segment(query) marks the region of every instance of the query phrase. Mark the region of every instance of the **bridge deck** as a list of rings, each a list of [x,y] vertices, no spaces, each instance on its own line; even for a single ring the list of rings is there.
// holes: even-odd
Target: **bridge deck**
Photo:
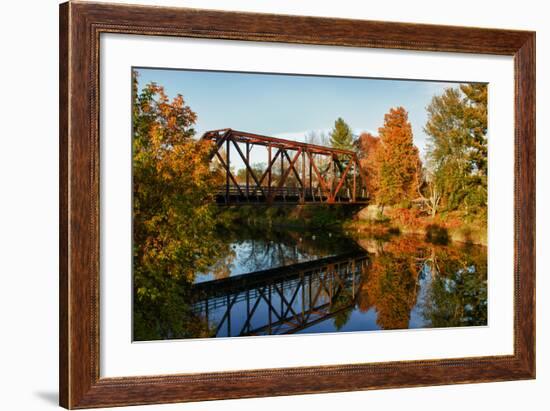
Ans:
[[[219,204],[239,205],[264,203],[283,204],[298,204],[302,203],[317,204],[324,204],[328,203],[329,198],[320,188],[303,190],[301,187],[284,187],[280,188],[263,186],[263,191],[255,187],[246,190],[246,185],[230,186],[228,190],[224,187],[220,187],[216,195],[216,202]],[[334,196],[332,203],[352,205],[368,205],[368,198],[363,196],[356,196],[355,201],[353,199],[350,192],[341,192]]]

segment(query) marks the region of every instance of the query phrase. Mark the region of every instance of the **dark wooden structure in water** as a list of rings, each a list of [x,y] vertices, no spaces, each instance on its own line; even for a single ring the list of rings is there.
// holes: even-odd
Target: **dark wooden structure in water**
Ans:
[[[302,204],[310,203],[343,204],[366,204],[368,199],[366,176],[362,170],[356,153],[352,151],[260,135],[228,129],[207,131],[202,138],[213,142],[214,146],[211,158],[219,163],[225,173],[225,185],[220,187],[216,201],[221,204],[279,203]],[[250,160],[251,149],[259,147],[266,151],[266,168],[260,172],[253,169]],[[240,182],[232,169],[232,147],[245,165],[245,181]]]

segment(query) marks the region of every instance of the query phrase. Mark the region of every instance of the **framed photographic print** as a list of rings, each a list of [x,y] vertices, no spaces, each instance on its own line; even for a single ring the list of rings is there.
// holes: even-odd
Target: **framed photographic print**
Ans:
[[[71,2],[60,5],[60,404],[69,409],[524,379],[535,378],[535,36],[534,32],[139,6]]]

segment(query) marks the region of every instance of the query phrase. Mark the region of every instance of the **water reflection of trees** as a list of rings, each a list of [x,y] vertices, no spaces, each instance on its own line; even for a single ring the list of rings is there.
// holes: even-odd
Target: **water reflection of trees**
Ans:
[[[398,236],[383,240],[368,240],[369,264],[362,277],[360,290],[352,295],[350,289],[344,287],[331,301],[330,309],[335,330],[341,330],[350,322],[353,311],[353,300],[360,313],[375,309],[377,325],[383,329],[400,329],[409,328],[413,312],[416,320],[421,319],[423,327],[442,327],[484,325],[487,320],[486,248],[453,243],[445,246],[427,243],[416,237]],[[200,239],[214,242],[219,252],[203,262],[211,262],[208,270],[215,279],[228,277],[236,265],[242,265],[247,272],[287,265],[301,261],[304,256],[314,259],[361,249],[354,240],[332,233],[314,233],[303,231],[283,231],[245,227],[219,228],[211,237]],[[159,297],[143,301],[134,307],[134,332],[137,340],[208,337],[213,336],[216,324],[208,324],[204,317],[192,310],[190,304],[197,297],[191,293],[192,280],[176,281],[167,278],[151,287],[159,290]],[[152,281],[157,277],[142,277],[139,282]]]
[[[418,275],[421,264],[417,258],[423,252],[416,239],[398,237],[387,243],[380,243],[378,253],[372,256],[372,261],[362,286],[358,302],[360,310],[365,312],[375,307],[377,313],[377,324],[383,329],[395,329],[408,328],[411,311],[415,304],[418,291]]]
[[[331,303],[330,312],[335,314],[333,318],[334,322],[334,326],[337,331],[341,330],[349,321],[354,308],[349,305],[353,304],[354,298],[351,292],[348,287],[348,289],[342,289],[338,295],[334,298],[333,298]]]
[[[168,255],[164,256],[160,253],[155,259],[150,259],[147,265],[143,263],[138,252],[134,258],[133,283],[134,288],[133,323],[134,340],[140,341],[147,340],[191,338],[212,336],[213,331],[205,319],[193,312],[192,307],[193,296],[192,285],[195,281],[196,271],[209,267],[213,267],[213,276],[222,278],[226,276],[230,267],[229,263],[233,257],[229,244],[218,236],[217,232],[212,228],[206,228],[192,235],[183,235],[179,232],[178,241],[184,246],[179,246],[173,250],[160,250]],[[140,293],[145,289],[148,293]],[[185,244],[192,244],[192,247]]]
[[[449,327],[483,325],[487,325],[487,274],[486,251],[483,247],[466,246],[459,248],[442,247],[434,251],[434,259],[429,266],[431,277],[431,284],[423,303],[423,316],[434,327]]]
[[[363,313],[373,308],[377,311],[377,324],[383,329],[398,329],[409,328],[413,307],[418,306],[427,327],[439,327],[483,325],[487,322],[486,249],[482,247],[452,244],[447,246],[439,246],[426,243],[415,237],[397,237],[387,242],[379,242],[377,251],[373,253],[370,267],[358,298],[358,307]],[[423,279],[426,290],[420,297],[420,284]]]
[[[219,237],[224,239],[227,245],[226,254],[209,269],[213,273],[217,273],[223,266],[225,276],[229,276],[232,262],[236,259],[236,249],[240,250],[239,263],[247,272],[251,272],[281,266],[291,265],[306,260],[312,260],[331,255],[336,255],[360,248],[353,240],[336,232],[318,232],[283,230],[273,228],[243,227],[237,228],[232,227],[221,230]],[[214,274],[215,279],[224,277]]]

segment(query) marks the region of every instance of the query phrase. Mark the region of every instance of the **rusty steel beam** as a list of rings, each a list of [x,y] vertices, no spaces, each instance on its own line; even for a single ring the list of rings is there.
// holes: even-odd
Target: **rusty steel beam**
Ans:
[[[342,186],[342,185],[345,181],[345,180],[353,162],[351,161],[350,161],[344,171],[340,178],[340,181],[339,181],[333,194],[333,200],[334,200]]]
[[[330,197],[331,193],[331,191],[320,172],[315,163],[312,156],[312,153],[308,152],[307,151],[308,156],[310,159],[310,163],[312,166],[323,189],[329,195],[326,197]]]
[[[275,147],[280,146],[289,149],[297,150],[299,148],[318,154],[339,154],[352,156],[355,154],[353,151],[328,147],[312,144],[261,135],[245,132],[229,129],[223,129],[206,132],[203,136],[202,139],[215,140],[220,138],[228,132],[235,141],[246,143],[246,141],[258,145],[266,145],[270,144]]]
[[[245,157],[237,143],[233,139],[233,144],[241,157],[245,165],[247,172],[246,190],[248,195],[249,184],[248,181],[248,175],[252,176],[253,179],[256,184],[257,188],[261,191],[264,196],[266,194],[265,193],[256,176],[249,164],[248,156],[246,157]]]
[[[298,159],[301,152],[299,149],[298,151],[292,159],[288,168],[284,172],[281,176],[277,186],[278,189],[282,188],[287,178],[297,159]],[[282,155],[281,157],[282,161],[284,158]],[[269,199],[272,200],[272,199],[273,198]]]
[[[242,196],[243,192],[235,178],[232,174],[229,169],[229,165],[226,164],[221,155],[217,152],[215,154],[224,168],[226,169],[226,178],[231,180],[238,189]],[[227,188],[229,188],[229,184],[227,183],[226,182]]]
[[[272,168],[276,161],[278,157],[281,153],[281,149],[278,149],[277,153],[275,155],[272,159],[270,158],[267,168],[263,174],[260,179],[260,184],[261,184],[266,176],[268,176],[268,187],[271,187],[272,177]],[[271,157],[271,151],[270,149],[269,152],[269,157]]]
[[[294,162],[292,162],[290,157],[286,151],[284,151],[284,154],[289,162],[289,168],[291,168],[297,180],[301,187],[303,187],[302,179],[300,177],[298,172],[294,166]],[[300,155],[302,154],[302,150],[299,150]]]
[[[205,132],[201,139],[214,142],[210,159],[217,157],[225,171],[225,184],[223,198],[226,204],[238,202],[249,202],[252,195],[258,201],[272,202],[277,198],[287,201],[303,204],[307,202],[320,203],[333,203],[344,199],[351,203],[361,202],[366,203],[366,197],[362,195],[367,186],[366,176],[361,168],[356,152],[260,135],[226,128]],[[267,166],[260,176],[253,170],[250,161],[250,152],[254,146],[264,146],[267,152]],[[231,146],[234,146],[245,167],[245,183],[242,188],[231,170]],[[278,159],[280,163],[280,173],[275,183],[273,179],[273,169]],[[288,186],[289,176],[292,172],[298,184],[295,188]],[[348,178],[351,171],[353,178],[353,188],[351,188]],[[219,154],[223,146],[226,150],[225,159]],[[338,195],[343,187],[347,188],[344,194]],[[277,151],[274,156],[272,152],[274,147]],[[306,178],[309,170],[309,182]],[[251,185],[250,177],[255,184]],[[235,184],[236,190],[230,186]],[[318,196],[314,191],[319,190]],[[358,189],[362,190],[358,196]]]

